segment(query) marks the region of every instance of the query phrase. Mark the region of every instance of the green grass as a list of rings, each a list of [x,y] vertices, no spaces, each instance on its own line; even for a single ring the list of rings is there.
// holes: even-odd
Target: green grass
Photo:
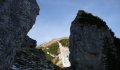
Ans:
[[[51,45],[46,48],[43,48],[44,53],[45,51],[46,57],[47,59],[51,61],[54,57],[53,57],[46,53],[48,52],[52,54],[57,55],[59,54],[58,51],[59,46],[57,42],[55,42],[55,43]],[[47,49],[48,48],[50,49]]]
[[[57,51],[59,46],[57,42],[55,42],[55,43],[51,45],[46,48],[42,49],[46,52],[50,52],[52,54],[56,54],[57,56]],[[48,48],[50,49],[47,49]]]
[[[50,55],[46,53],[49,52],[50,54],[54,54],[56,56],[59,54],[59,46],[58,43],[56,42],[50,45],[50,46],[48,46],[46,48],[42,48],[42,49],[45,53],[47,60],[52,61],[55,58]],[[59,41],[63,46],[67,46],[68,47],[69,46],[69,39],[63,39]],[[47,49],[48,48],[48,49]]]
[[[63,46],[69,47],[69,39],[63,39],[59,41],[61,42],[59,43],[62,43]]]

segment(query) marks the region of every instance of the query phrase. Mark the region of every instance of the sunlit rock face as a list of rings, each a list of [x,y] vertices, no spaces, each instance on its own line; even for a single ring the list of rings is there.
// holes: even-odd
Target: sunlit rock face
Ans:
[[[109,29],[104,21],[97,17],[92,15],[93,14],[87,13],[85,12],[81,10],[82,11],[79,11],[76,18],[75,19],[72,23],[70,31],[71,31],[70,38],[70,58],[71,66],[72,70],[119,70],[116,63],[117,61],[117,55],[116,48],[114,42],[114,36],[113,31],[112,33],[110,29]],[[119,62],[118,64],[120,64]]]
[[[59,42],[58,41],[60,51],[59,58],[61,61],[63,65],[63,67],[66,67],[64,68],[69,67],[70,67],[69,56],[69,52],[70,54],[69,49],[69,48],[64,46]]]
[[[36,16],[37,16],[39,12],[39,8],[36,2],[36,0],[0,0],[0,70],[8,70],[12,67],[15,55],[16,55],[16,53],[20,48],[21,50],[21,47],[28,32],[32,27],[35,22]]]

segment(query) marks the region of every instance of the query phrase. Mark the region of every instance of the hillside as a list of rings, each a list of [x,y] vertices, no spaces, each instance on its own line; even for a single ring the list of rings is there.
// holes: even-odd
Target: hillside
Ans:
[[[69,42],[66,40],[70,39],[67,37],[63,37],[61,38],[51,39],[53,40],[49,41],[37,46],[37,48],[42,48],[50,46],[54,44],[58,41],[61,41],[62,43],[63,44],[67,46],[68,46]]]
[[[57,66],[59,66],[59,67],[64,67],[62,62],[62,63],[60,58],[61,58],[60,53],[62,52],[60,51],[60,46],[59,46],[59,43],[61,43],[64,49],[64,50],[67,49],[67,51],[66,52],[68,52],[69,51],[68,46],[69,46],[69,38],[68,37],[58,38],[57,39],[54,39],[50,41],[40,45],[40,46],[37,46],[38,49],[42,49],[44,51],[47,59],[47,60],[52,61],[54,64],[56,64]],[[58,43],[58,42],[60,42]]]

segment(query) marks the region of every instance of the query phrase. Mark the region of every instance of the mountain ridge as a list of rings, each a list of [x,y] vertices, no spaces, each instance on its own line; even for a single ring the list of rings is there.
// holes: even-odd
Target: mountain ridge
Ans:
[[[54,43],[63,39],[69,39],[69,37],[65,36],[67,37],[55,38],[53,39],[40,45],[36,46],[36,48],[42,48],[47,47]]]

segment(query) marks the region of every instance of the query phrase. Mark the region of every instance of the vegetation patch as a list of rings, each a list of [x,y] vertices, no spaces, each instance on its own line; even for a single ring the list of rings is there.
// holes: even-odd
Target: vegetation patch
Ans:
[[[50,52],[52,54],[56,54],[57,56],[57,51],[59,46],[57,42],[54,43],[46,48],[43,49],[45,53]]]
[[[50,54],[53,54],[53,55],[58,55],[59,53],[58,53],[58,48],[59,48],[59,46],[57,42],[54,43],[46,48],[41,49],[45,52],[46,56],[47,59],[51,61],[54,57],[51,56]],[[50,53],[50,54],[47,54]],[[47,53],[47,52],[49,52]]]
[[[81,24],[96,25],[101,28],[102,27],[107,27],[106,23],[101,19],[97,16],[95,16],[90,13],[88,13],[83,10],[79,10],[78,15],[79,19],[78,17],[77,21]],[[85,23],[82,22],[87,22]],[[80,16],[81,17],[79,17],[79,16]],[[76,20],[75,20],[75,21],[76,21]]]
[[[40,48],[45,52],[45,55],[48,61],[50,61],[54,63],[55,64],[57,64],[59,61],[59,57],[58,56],[60,53],[59,45],[57,41],[55,41],[55,42],[48,46]],[[60,39],[62,40],[58,40],[64,47],[68,47],[69,45],[69,39]],[[61,65],[57,65],[61,67],[63,66]]]
[[[63,46],[68,47],[69,47],[69,39],[63,39],[61,40],[60,41],[60,42]]]

